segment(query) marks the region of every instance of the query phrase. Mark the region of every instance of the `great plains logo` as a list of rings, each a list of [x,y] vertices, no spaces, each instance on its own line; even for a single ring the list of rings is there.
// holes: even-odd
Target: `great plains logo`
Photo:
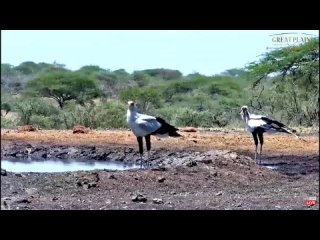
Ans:
[[[268,49],[272,49],[284,47],[295,46],[303,44],[309,42],[309,41],[317,36],[313,34],[301,33],[292,32],[288,33],[282,33],[270,35],[272,46],[273,47],[268,47]]]

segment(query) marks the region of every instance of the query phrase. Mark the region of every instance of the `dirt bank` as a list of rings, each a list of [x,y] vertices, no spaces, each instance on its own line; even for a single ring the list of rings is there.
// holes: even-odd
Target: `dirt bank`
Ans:
[[[300,141],[293,137],[284,134],[266,135],[263,161],[265,165],[277,167],[277,171],[266,167],[256,165],[252,159],[253,153],[253,142],[249,133],[203,132],[183,133],[183,138],[179,139],[172,138],[162,139],[152,138],[152,167],[148,169],[118,171],[102,170],[59,173],[23,173],[1,172],[1,209],[319,209],[319,205],[308,207],[304,202],[311,197],[319,198],[319,140],[317,136],[304,136],[305,141]],[[63,159],[69,161],[88,159],[95,161],[110,161],[135,162],[139,160],[136,140],[130,131],[93,131],[87,134],[72,134],[72,131],[43,131],[18,133],[13,130],[1,130],[1,159],[13,158],[38,160],[53,159]]]

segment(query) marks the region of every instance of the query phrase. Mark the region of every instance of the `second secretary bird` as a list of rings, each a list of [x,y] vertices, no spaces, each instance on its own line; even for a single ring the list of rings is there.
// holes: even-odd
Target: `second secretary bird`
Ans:
[[[291,134],[299,138],[298,136],[289,130],[287,126],[286,126],[282,123],[275,120],[269,118],[265,116],[253,114],[249,113],[248,108],[247,106],[243,106],[241,109],[241,116],[244,121],[248,131],[251,132],[254,139],[255,146],[255,160],[257,163],[257,156],[258,140],[259,138],[260,145],[259,164],[261,164],[262,146],[264,142],[263,135],[264,132],[282,132],[286,133]]]
[[[151,135],[163,136],[178,137],[182,136],[176,132],[180,129],[178,129],[171,125],[161,118],[139,113],[138,113],[134,102],[129,100],[128,104],[127,117],[127,122],[132,131],[136,137],[139,145],[139,150],[141,161],[141,166],[142,168],[143,146],[143,137],[145,137],[148,155],[147,162],[147,166],[149,165],[151,145]]]

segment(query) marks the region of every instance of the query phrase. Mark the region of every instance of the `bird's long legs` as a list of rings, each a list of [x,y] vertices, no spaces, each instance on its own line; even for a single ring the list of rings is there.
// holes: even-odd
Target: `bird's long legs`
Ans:
[[[150,161],[150,154],[151,144],[150,135],[146,135],[148,136],[145,136],[146,143],[148,155],[147,162],[147,167],[149,167]]]
[[[254,139],[255,147],[255,161],[257,164],[257,153],[258,141],[257,132],[253,132],[252,134]]]
[[[262,144],[260,142],[260,155],[258,156],[260,156],[259,160],[259,164],[261,164],[261,160],[262,152]]]
[[[143,138],[141,137],[137,137],[137,139],[139,146],[140,160],[140,168],[142,168],[143,160]]]
[[[262,149],[263,143],[264,143],[263,138],[263,132],[258,132],[258,134],[260,145],[260,153],[259,160],[259,164],[261,164]]]
[[[255,145],[255,161],[257,164],[257,151],[258,145]]]
[[[139,144],[140,161],[140,168],[144,167],[143,166],[143,138],[141,137],[137,137],[137,140]],[[150,154],[151,144],[150,135],[146,135],[148,136],[145,136],[147,148],[148,153],[148,157],[146,161],[146,167],[147,169],[150,163]]]

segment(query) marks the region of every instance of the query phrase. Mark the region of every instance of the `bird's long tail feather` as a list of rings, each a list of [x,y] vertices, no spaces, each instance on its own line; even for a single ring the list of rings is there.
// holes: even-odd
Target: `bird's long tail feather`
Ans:
[[[281,130],[286,133],[294,135],[297,139],[304,141],[307,141],[301,138],[297,135],[287,128],[281,127]]]

